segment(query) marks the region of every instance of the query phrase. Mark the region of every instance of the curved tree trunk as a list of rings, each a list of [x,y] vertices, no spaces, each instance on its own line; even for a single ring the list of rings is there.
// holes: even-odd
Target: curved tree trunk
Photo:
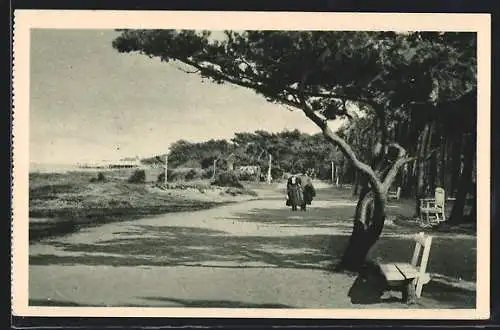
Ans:
[[[363,190],[360,194],[360,198],[356,210],[353,232],[337,270],[360,270],[371,248],[378,239],[383,229],[385,218],[385,202],[388,190],[395,178],[399,170],[408,160],[406,156],[406,151],[400,146],[396,144],[391,145],[398,150],[398,156],[390,166],[382,181],[380,171],[359,160],[349,144],[329,128],[327,122],[316,114],[312,108],[308,105],[302,94],[304,88],[303,84],[308,74],[305,74],[299,86],[299,97],[304,114],[316,124],[322,131],[326,139],[337,146],[338,148],[351,163],[359,173],[362,178],[367,181],[370,191]],[[384,161],[384,156],[379,158]],[[382,147],[387,146],[383,142]]]
[[[367,255],[372,247],[378,239],[383,229],[386,215],[385,212],[385,199],[374,197],[374,193],[366,192],[360,198],[357,204],[353,230],[342,258],[336,269],[341,270],[359,271],[365,263]]]
[[[362,187],[356,209],[353,230],[342,258],[336,268],[339,271],[345,270],[354,271],[360,271],[365,264],[367,255],[382,233],[386,217],[386,213],[385,208],[387,192],[396,178],[401,167],[405,164],[406,160],[403,152],[397,160],[393,164],[388,167],[384,168],[384,162],[385,156],[382,155],[379,159],[374,161],[372,167],[376,168],[376,173],[385,180],[377,184],[369,183],[367,179]]]

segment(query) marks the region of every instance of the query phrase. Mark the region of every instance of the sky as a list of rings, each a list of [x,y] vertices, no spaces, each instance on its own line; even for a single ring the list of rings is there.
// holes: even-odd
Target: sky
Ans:
[[[139,54],[121,54],[112,48],[111,42],[119,33],[112,30],[76,30],[38,29],[31,31],[30,77],[30,161],[37,163],[71,163],[104,160],[114,160],[124,157],[147,157],[165,152],[170,144],[180,139],[196,142],[220,138],[232,138],[235,132],[251,132],[257,130],[266,130],[272,132],[297,129],[307,133],[316,133],[320,130],[299,111],[291,111],[279,105],[269,103],[262,97],[247,89],[231,85],[218,85],[207,81],[203,83],[199,76],[180,71],[177,64],[164,63]]]

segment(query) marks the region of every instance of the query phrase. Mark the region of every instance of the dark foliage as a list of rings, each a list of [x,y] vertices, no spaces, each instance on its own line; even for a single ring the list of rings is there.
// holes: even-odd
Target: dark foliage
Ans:
[[[135,183],[139,184],[141,183],[145,183],[146,178],[146,174],[144,170],[135,170],[128,179],[127,181],[130,183]]]
[[[215,179],[210,184],[222,187],[226,187],[243,188],[243,184],[239,181],[238,176],[234,171],[225,171],[217,173]]]

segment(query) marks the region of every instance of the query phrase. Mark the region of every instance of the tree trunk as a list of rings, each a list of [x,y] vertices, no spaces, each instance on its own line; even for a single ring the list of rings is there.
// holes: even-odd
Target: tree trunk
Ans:
[[[363,191],[360,195],[356,209],[353,230],[342,258],[336,269],[340,270],[359,271],[365,263],[367,254],[378,239],[383,229],[385,218],[385,199],[375,197],[372,192]]]
[[[425,160],[426,150],[430,127],[430,123],[426,124],[420,137],[418,149],[417,171],[416,190],[416,205],[415,210],[417,218],[420,215],[420,199],[425,197]]]
[[[413,197],[414,186],[414,182],[416,177],[415,172],[416,172],[415,167],[416,169],[416,162],[411,162],[413,163],[408,164],[407,167],[406,175],[405,175],[402,187],[402,196],[407,197]]]
[[[448,144],[448,140],[446,137],[442,137],[441,140],[441,144],[439,148],[439,157],[437,171],[437,185],[444,188],[446,192],[447,190],[448,192],[448,187],[446,177],[446,169],[449,163],[448,164],[447,158]]]
[[[428,187],[429,191],[434,191],[436,187],[437,175],[437,171],[438,161],[436,153],[434,153],[431,157],[429,161],[428,168]]]
[[[312,108],[308,105],[301,94],[299,98],[301,102],[302,109],[307,117],[311,119],[322,131],[327,140],[336,145],[343,154],[349,160],[359,173],[363,175],[363,181],[367,181],[370,187],[371,191],[365,194],[362,190],[356,210],[353,232],[337,270],[359,270],[364,264],[369,251],[378,239],[383,229],[385,218],[385,202],[388,189],[394,180],[400,167],[407,161],[406,152],[398,145],[391,145],[398,149],[398,157],[392,165],[382,181],[374,168],[359,160],[349,144],[343,139],[329,128],[327,122],[316,114]],[[308,74],[305,74],[299,87],[300,95],[303,91],[303,83]]]
[[[358,169],[354,169],[354,178],[352,188],[352,196],[357,196],[359,191],[359,174],[357,170]]]
[[[477,224],[476,214],[477,206],[477,202],[475,190],[474,193],[472,195],[473,198],[470,212],[469,213],[465,218],[465,221],[470,223]]]
[[[465,139],[464,152],[464,164],[461,176],[460,175],[458,190],[456,195],[456,199],[451,212],[448,222],[452,224],[462,223],[464,219],[464,210],[466,201],[467,193],[471,191],[472,184],[473,165],[475,154],[474,150],[475,148],[475,141],[474,136],[470,135]]]
[[[451,156],[452,160],[451,177],[450,182],[451,180],[449,195],[451,196],[455,196],[461,171],[462,155],[462,137],[454,140],[452,144],[452,154]]]
[[[427,192],[433,192],[436,186],[437,166],[438,157],[435,151],[430,157],[429,161],[427,163]],[[433,123],[431,123],[425,154],[426,158],[432,150],[435,145],[434,141],[437,137],[435,126],[437,126]]]

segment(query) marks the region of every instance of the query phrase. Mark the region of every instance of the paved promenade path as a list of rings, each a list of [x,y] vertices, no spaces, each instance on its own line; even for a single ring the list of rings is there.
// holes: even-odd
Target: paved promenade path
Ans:
[[[89,228],[61,237],[46,239],[30,246],[29,289],[30,305],[71,306],[123,306],[278,308],[408,308],[397,300],[399,292],[390,293],[383,302],[363,303],[355,299],[355,275],[331,273],[331,266],[342,253],[351,231],[354,202],[345,199],[315,200],[308,212],[293,212],[285,207],[283,198],[269,193],[264,199],[227,205],[208,210],[154,216],[128,222],[120,222]],[[424,289],[424,294],[418,308],[472,308],[476,302],[472,279],[460,287],[431,282]],[[412,248],[412,244],[404,234],[391,235],[391,228],[388,224],[386,237],[381,239],[381,255],[390,255],[386,249]],[[439,268],[441,263],[435,262],[434,271],[444,274],[445,270]],[[464,244],[475,246],[475,240],[463,239]],[[361,296],[367,295],[367,288],[361,288]]]

